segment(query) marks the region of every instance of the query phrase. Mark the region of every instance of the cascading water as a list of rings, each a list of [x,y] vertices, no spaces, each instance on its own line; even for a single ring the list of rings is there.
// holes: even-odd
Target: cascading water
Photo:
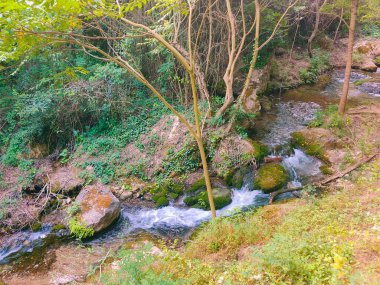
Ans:
[[[5,264],[11,260],[16,258],[24,253],[32,252],[35,248],[43,245],[45,239],[51,231],[51,227],[45,226],[40,231],[36,232],[26,231],[22,231],[15,235],[4,244],[0,250],[0,264]]]
[[[290,174],[293,182],[299,183],[303,180],[310,177],[315,177],[321,174],[320,167],[323,164],[319,160],[313,157],[306,155],[303,151],[298,149],[294,149],[294,154],[290,156],[285,157],[282,163],[287,170]]]

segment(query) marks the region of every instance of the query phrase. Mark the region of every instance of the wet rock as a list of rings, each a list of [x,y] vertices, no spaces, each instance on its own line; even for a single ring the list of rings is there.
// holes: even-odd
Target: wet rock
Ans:
[[[195,208],[210,209],[204,178],[198,181],[187,190],[189,196],[184,199],[184,203],[189,206]],[[232,199],[231,195],[232,193],[230,189],[226,185],[222,179],[212,178],[211,180],[213,196],[214,200],[215,208],[220,209],[226,206],[231,203]]]
[[[262,109],[266,111],[270,111],[272,108],[272,101],[267,97],[265,96],[260,98],[260,103],[262,107]]]
[[[277,163],[271,163],[264,165],[259,169],[255,178],[254,185],[254,189],[261,189],[265,193],[270,193],[286,185],[287,181],[289,180],[289,176],[285,168],[281,164]]]
[[[169,200],[175,200],[183,194],[185,187],[183,183],[172,179],[168,179],[163,181],[159,184],[153,183],[144,189],[144,198],[149,198],[155,202],[157,208],[163,207],[169,205]]]
[[[96,233],[108,227],[120,215],[120,204],[119,200],[115,197],[109,189],[103,186],[102,188],[95,186],[87,186],[82,189],[78,196],[77,195],[76,201],[80,206],[81,211],[78,215],[78,219],[84,226],[88,228],[92,228]]]
[[[131,191],[125,190],[120,194],[120,200],[124,201],[128,199],[132,198],[133,194]]]
[[[231,176],[226,179],[227,184],[235,188],[241,188],[243,185],[245,175],[250,171],[251,171],[250,167],[246,166],[243,166],[235,171]]]

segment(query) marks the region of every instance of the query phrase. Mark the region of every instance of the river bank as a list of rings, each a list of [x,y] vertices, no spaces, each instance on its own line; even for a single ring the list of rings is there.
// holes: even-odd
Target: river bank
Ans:
[[[47,217],[42,226],[42,230],[21,232],[10,238],[3,239],[2,256],[3,263],[9,265],[2,265],[2,273],[4,280],[10,284],[17,284],[26,278],[33,278],[38,282],[58,282],[85,281],[89,267],[106,256],[109,249],[116,250],[128,240],[134,241],[142,238],[146,241],[146,234],[152,239],[178,239],[187,240],[193,229],[210,218],[207,210],[187,208],[182,199],[177,200],[174,204],[157,209],[147,208],[148,204],[140,199],[138,203],[131,203],[127,199],[122,208],[121,216],[111,229],[101,233],[91,240],[81,243],[70,238],[67,230],[56,228]],[[292,133],[303,129],[311,120],[316,119],[316,114],[327,105],[334,103],[338,99],[337,94],[341,83],[340,79],[341,71],[333,72],[333,78],[330,84],[324,87],[304,86],[288,92],[280,97],[275,96],[270,99],[271,107],[264,111],[251,132],[256,139],[270,147],[272,156],[282,156],[282,164],[288,171],[291,185],[295,186],[316,180],[323,175],[320,168],[324,162],[305,154],[305,150],[288,148]],[[242,187],[232,191],[232,203],[222,209],[219,214],[230,214],[242,209],[254,208],[268,204],[269,195],[254,189],[253,175],[247,175]],[[351,103],[354,107],[358,103],[368,102],[369,106],[373,105],[375,109],[367,114],[364,110],[360,111],[359,118],[353,117],[352,122],[362,134],[367,133],[372,130],[376,133],[376,124],[369,127],[369,121],[378,119],[376,103],[376,94],[362,93],[353,83],[350,92]],[[360,135],[365,141],[349,146],[350,152],[346,150],[339,158],[341,162],[333,161],[335,170],[350,163],[350,156],[354,157],[364,151],[363,146],[372,150],[376,149],[377,137],[372,137],[372,132],[365,137]],[[74,262],[62,267],[70,257],[70,251],[88,262],[77,271]],[[47,215],[51,221],[63,219],[66,215],[59,210]],[[325,123],[323,120],[331,115],[327,114],[318,118],[317,122],[320,128]],[[356,138],[345,138],[345,133],[342,138],[336,137],[348,145]],[[369,75],[359,73],[353,73],[353,81]],[[364,121],[360,121],[360,116],[368,116]],[[292,194],[285,194],[283,198],[290,198]],[[332,129],[327,122],[326,129]],[[350,112],[359,112],[354,108]],[[38,267],[37,264],[46,264]]]

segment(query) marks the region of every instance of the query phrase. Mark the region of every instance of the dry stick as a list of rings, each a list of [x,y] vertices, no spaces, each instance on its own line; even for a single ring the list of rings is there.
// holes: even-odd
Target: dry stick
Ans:
[[[352,115],[367,114],[380,114],[380,110],[369,110],[365,111],[367,110],[363,110],[361,111],[351,111],[347,112],[347,114]]]
[[[315,183],[315,186],[321,187],[324,185],[336,180],[336,179],[340,178],[356,169],[365,163],[369,162],[370,161],[376,157],[379,153],[375,153],[375,154],[365,157],[358,162],[353,165],[342,172],[339,172],[335,174],[330,176],[318,183]],[[298,187],[286,189],[282,189],[271,193],[270,195],[269,204],[273,203],[274,198],[281,194],[296,191],[301,190],[305,187],[303,186],[299,187]]]
[[[366,157],[365,157],[361,160],[352,166],[343,171],[333,175],[327,178],[320,183],[322,185],[329,183],[337,179],[342,177],[347,174],[351,172],[363,164],[368,162],[370,161],[378,155],[380,153],[376,153],[370,156]]]

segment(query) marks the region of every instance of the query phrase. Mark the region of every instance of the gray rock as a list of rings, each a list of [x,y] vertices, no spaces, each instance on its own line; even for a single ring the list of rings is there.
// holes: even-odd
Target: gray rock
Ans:
[[[96,186],[89,185],[82,189],[78,196],[77,195],[76,202],[80,205],[81,211],[78,217],[83,224],[87,227],[91,227],[96,233],[108,227],[120,215],[120,204],[119,200],[115,197],[109,189],[103,186],[101,189]]]

